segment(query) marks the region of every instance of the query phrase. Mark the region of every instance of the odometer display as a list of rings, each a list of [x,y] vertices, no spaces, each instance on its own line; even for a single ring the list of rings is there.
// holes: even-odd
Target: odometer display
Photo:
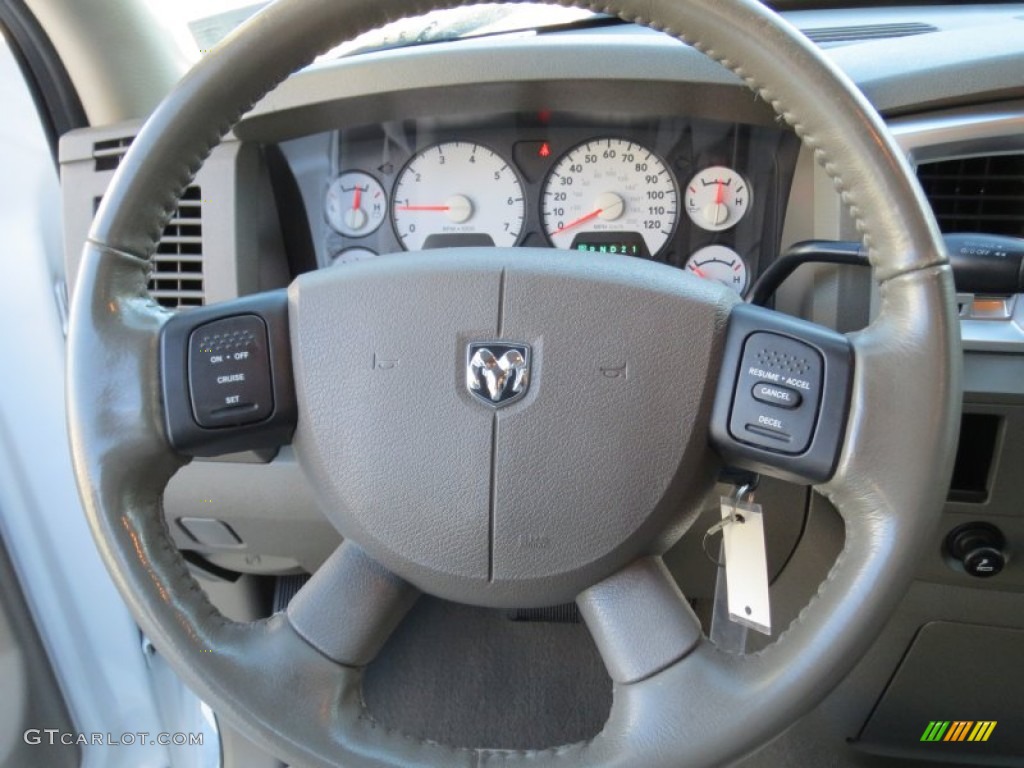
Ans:
[[[662,160],[651,151],[634,142],[619,138],[605,138],[584,143],[573,148],[560,159],[547,178],[543,192],[542,213],[544,228],[553,246],[566,249],[600,241],[586,235],[613,233],[618,242],[631,239],[629,235],[642,237],[648,255],[657,255],[671,236],[678,220],[678,192],[675,179]]]

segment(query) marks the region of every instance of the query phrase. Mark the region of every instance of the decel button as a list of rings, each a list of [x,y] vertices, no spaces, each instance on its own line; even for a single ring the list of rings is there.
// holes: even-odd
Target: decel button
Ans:
[[[754,386],[752,393],[753,398],[760,402],[788,409],[794,409],[800,405],[802,398],[798,391],[782,385],[759,383]]]
[[[257,315],[241,315],[204,324],[193,331],[189,340],[189,386],[194,419],[199,426],[209,428],[244,425],[261,421],[269,417],[273,410],[273,401],[266,324]]]

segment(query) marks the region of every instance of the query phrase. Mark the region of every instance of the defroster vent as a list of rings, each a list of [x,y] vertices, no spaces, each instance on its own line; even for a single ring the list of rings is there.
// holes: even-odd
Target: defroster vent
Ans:
[[[802,30],[806,36],[818,45],[822,45],[859,42],[871,40],[897,38],[932,33],[938,31],[936,27],[929,24],[917,22],[897,23],[845,26],[841,27],[821,27]]]
[[[977,232],[1024,237],[1024,154],[983,156],[920,164],[916,173],[930,203],[943,233],[968,233]]]

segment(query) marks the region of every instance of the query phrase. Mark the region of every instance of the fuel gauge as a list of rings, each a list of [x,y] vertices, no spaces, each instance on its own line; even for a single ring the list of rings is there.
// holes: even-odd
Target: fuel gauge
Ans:
[[[733,249],[720,245],[711,245],[700,249],[690,256],[685,265],[686,270],[700,277],[716,281],[734,290],[741,295],[747,290],[748,272],[744,261]]]
[[[387,198],[381,185],[375,178],[361,171],[348,171],[338,176],[328,187],[325,200],[325,216],[331,227],[341,234],[351,237],[362,237],[375,231],[385,219],[387,211]]]

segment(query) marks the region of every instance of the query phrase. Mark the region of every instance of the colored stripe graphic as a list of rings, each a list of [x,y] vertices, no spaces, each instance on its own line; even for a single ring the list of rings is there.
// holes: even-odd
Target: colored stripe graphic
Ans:
[[[954,721],[951,726],[949,731],[943,741],[962,741],[966,736],[969,728],[973,725],[973,721]]]
[[[919,740],[923,742],[936,742],[940,741],[949,742],[987,742],[994,730],[998,721],[930,721]]]
[[[991,735],[995,727],[997,721],[978,721],[968,738],[968,741],[981,742],[987,741]]]
[[[949,721],[930,721],[922,735],[920,740],[924,742],[940,741],[950,725]]]

